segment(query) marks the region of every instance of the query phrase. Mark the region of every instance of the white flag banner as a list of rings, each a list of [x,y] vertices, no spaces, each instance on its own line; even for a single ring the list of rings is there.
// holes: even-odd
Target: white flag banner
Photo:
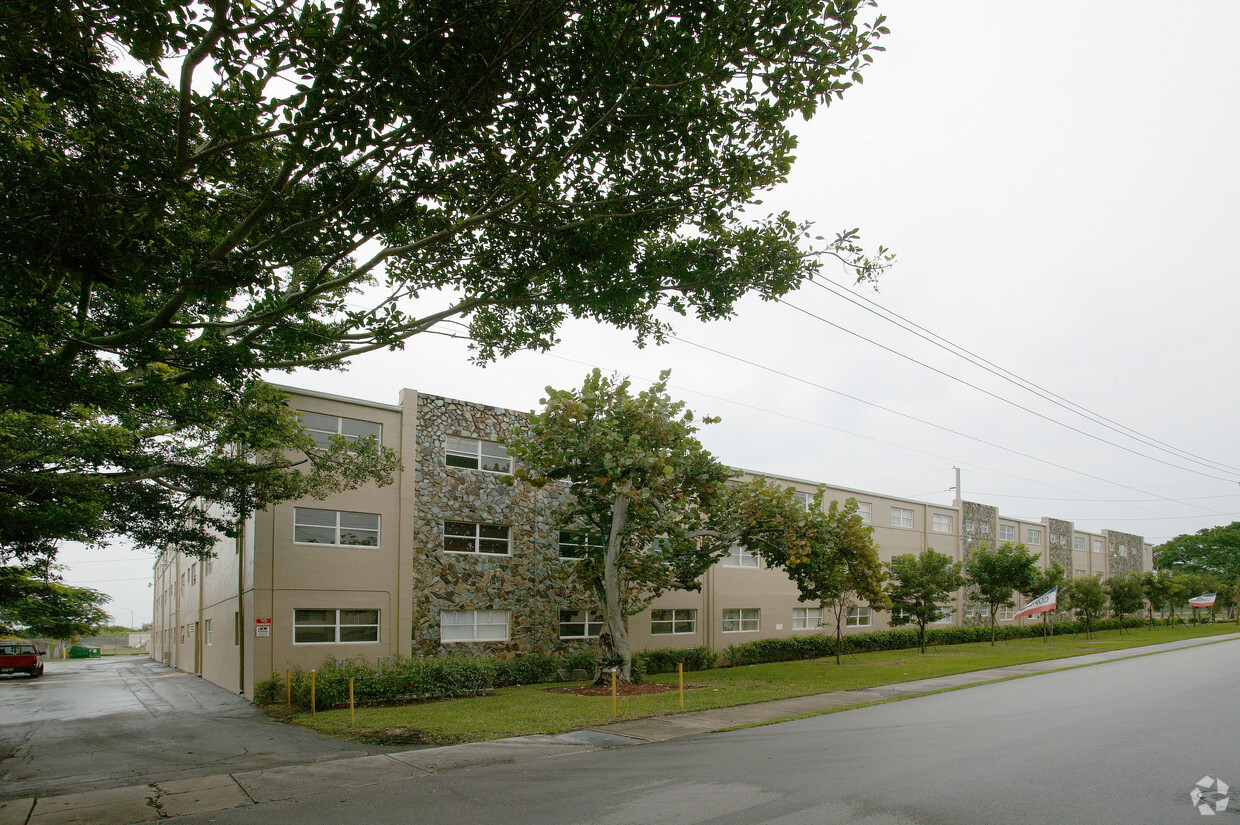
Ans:
[[[1019,611],[1013,615],[1013,619],[1018,619],[1027,616],[1048,612],[1056,609],[1057,603],[1057,586],[1032,601]]]
[[[1191,607],[1213,607],[1216,602],[1217,593],[1207,593],[1190,599],[1188,603]]]

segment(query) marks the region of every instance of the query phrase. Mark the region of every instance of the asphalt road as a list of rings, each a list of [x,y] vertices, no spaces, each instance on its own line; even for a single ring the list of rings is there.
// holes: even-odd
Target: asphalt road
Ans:
[[[973,688],[771,726],[531,762],[483,767],[363,787],[335,789],[296,800],[180,818],[176,822],[323,825],[415,822],[421,825],[502,822],[508,825],[916,825],[1111,823],[1195,823],[1203,820],[1190,801],[1190,790],[1206,775],[1240,788],[1240,642],[1233,641]],[[1238,821],[1239,793],[1219,821]]]
[[[307,730],[273,722],[250,703],[195,676],[137,657],[110,657],[94,660],[48,661],[43,678],[0,677],[0,800],[52,795],[323,760],[392,750],[338,742]]]

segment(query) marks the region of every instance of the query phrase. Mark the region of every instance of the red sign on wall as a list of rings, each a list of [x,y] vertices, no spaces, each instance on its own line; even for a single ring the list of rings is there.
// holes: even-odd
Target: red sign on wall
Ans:
[[[270,637],[271,633],[272,622],[272,618],[255,618],[255,637]]]

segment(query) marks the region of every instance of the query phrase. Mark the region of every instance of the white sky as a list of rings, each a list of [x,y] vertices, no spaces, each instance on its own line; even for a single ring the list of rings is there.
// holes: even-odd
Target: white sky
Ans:
[[[1234,244],[1240,137],[1240,3],[1089,2],[1051,13],[1038,4],[959,2],[950,8],[913,0],[881,2],[892,32],[862,84],[800,129],[802,150],[788,184],[766,198],[766,205],[814,222],[822,235],[857,226],[869,248],[883,242],[900,256],[878,288],[856,293],[1089,410],[1198,457],[1240,469],[1240,452],[1233,436],[1237,365],[1233,327],[1238,297]],[[471,365],[465,343],[428,335],[397,353],[376,353],[357,359],[348,371],[269,376],[280,383],[393,404],[401,387],[524,410],[536,408],[545,386],[576,387],[592,365],[649,380],[670,367],[674,391],[697,412],[721,415],[724,422],[704,429],[702,439],[721,460],[736,466],[939,503],[952,502],[953,465],[962,467],[965,496],[1020,518],[1062,517],[1087,530],[1113,529],[1136,533],[1153,542],[1240,518],[1240,470],[1211,469],[1105,430],[942,351],[824,290],[808,285],[786,301],[855,333],[850,335],[785,305],[746,301],[729,324],[679,324],[682,338],[787,374],[782,375],[680,342],[638,351],[626,334],[588,324],[569,325],[551,354],[524,353],[485,368]],[[119,546],[102,551],[65,547],[66,581],[96,587],[115,597],[109,608],[121,623],[151,620],[150,559]],[[1195,472],[1137,456],[1044,420],[1030,410]],[[1014,407],[869,343],[864,337],[1014,402]],[[973,437],[989,445],[832,394],[826,387]],[[847,275],[829,266],[827,275],[842,284]]]

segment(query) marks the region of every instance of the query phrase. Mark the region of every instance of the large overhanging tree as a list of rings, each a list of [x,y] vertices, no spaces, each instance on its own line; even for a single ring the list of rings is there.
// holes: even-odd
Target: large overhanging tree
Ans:
[[[573,563],[569,576],[586,592],[596,596],[604,618],[599,640],[599,665],[617,667],[620,681],[630,681],[632,656],[626,620],[670,589],[699,590],[701,574],[739,544],[764,557],[770,564],[790,568],[803,564],[826,540],[828,526],[818,493],[819,509],[807,511],[788,490],[759,477],[741,484],[734,473],[705,450],[695,435],[698,423],[682,402],[672,400],[666,393],[667,372],[649,389],[632,395],[629,381],[608,378],[595,369],[578,391],[548,388],[543,410],[531,416],[527,433],[515,436],[508,448],[517,464],[517,478],[539,485],[566,482],[571,495],[559,515],[561,527],[600,537],[586,543],[585,557]]]
[[[796,146],[786,121],[812,115],[855,83],[885,30],[867,0],[728,0],[710,3],[438,0],[252,0],[20,0],[0,6],[0,478],[0,548],[48,548],[57,540],[127,534],[141,544],[204,548],[240,514],[291,493],[282,447],[300,448],[291,416],[254,384],[263,371],[331,367],[353,355],[401,345],[415,335],[456,330],[472,339],[479,359],[552,344],[565,318],[594,318],[658,340],[669,311],[711,319],[728,316],[742,295],[780,296],[804,281],[830,255],[869,278],[891,260],[885,250],[867,258],[852,230],[822,242],[788,215],[755,216],[758,194],[786,178]],[[383,479],[382,452],[332,482],[336,458],[309,452],[319,487]],[[222,520],[206,519],[190,505],[198,498],[227,504]]]

